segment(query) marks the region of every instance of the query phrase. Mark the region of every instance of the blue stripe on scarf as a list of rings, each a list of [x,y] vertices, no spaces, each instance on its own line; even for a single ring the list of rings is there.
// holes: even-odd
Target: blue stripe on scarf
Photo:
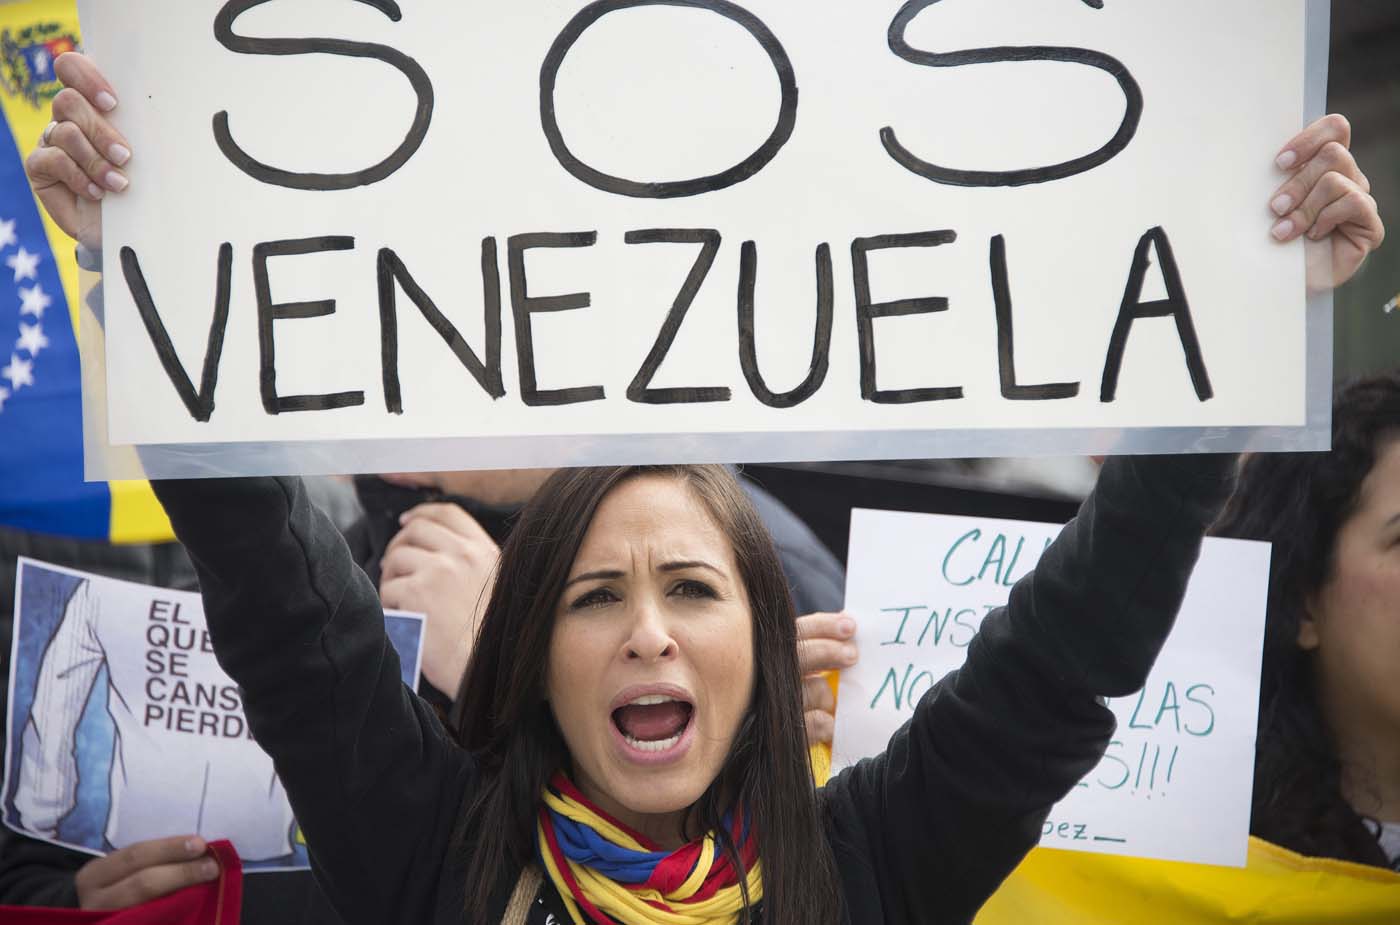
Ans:
[[[637,852],[610,842],[590,827],[548,809],[551,814],[556,838],[562,852],[569,860],[591,869],[616,882],[635,885],[645,883],[662,860],[669,856],[669,852]]]

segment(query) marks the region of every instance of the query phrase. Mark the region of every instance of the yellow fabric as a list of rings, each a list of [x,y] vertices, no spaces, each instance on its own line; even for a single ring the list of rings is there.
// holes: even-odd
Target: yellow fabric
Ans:
[[[1246,868],[1237,869],[1035,848],[980,911],[974,925],[1224,925],[1400,925],[1400,873],[1345,862],[1305,857],[1260,839],[1250,838]],[[819,787],[830,777],[831,746],[822,743],[811,748],[814,779]],[[834,693],[839,674],[828,675]]]
[[[174,539],[169,521],[146,482],[142,481],[109,482],[111,502],[110,540],[114,543],[162,542]],[[18,33],[22,29],[38,24],[57,23],[70,35],[80,35],[75,0],[19,0],[0,4],[0,32]],[[22,158],[26,158],[36,146],[51,117],[48,100],[31,101],[0,88],[0,105],[11,128]],[[75,332],[79,329],[78,321],[80,300],[79,271],[74,254],[74,242],[61,231],[41,207],[46,234],[60,275]]]
[[[831,743],[824,742],[809,746],[809,758],[815,783],[817,787],[823,786],[831,776],[832,748]],[[838,694],[840,673],[836,671],[826,672],[824,676],[831,690],[834,705]]]
[[[978,914],[976,925],[1200,925],[1244,923],[1251,925],[1400,925],[1400,874],[1366,866],[1301,856],[1269,843],[1251,837],[1246,868],[1239,869],[1157,861],[1036,848]]]
[[[174,540],[173,529],[166,514],[146,481],[114,481],[108,483],[112,507],[110,541],[115,544],[168,542]]]

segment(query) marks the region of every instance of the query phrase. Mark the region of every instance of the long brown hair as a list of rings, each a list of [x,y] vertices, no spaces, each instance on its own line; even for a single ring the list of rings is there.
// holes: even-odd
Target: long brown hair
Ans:
[[[796,649],[794,609],[784,574],[767,530],[731,472],[718,465],[562,469],[543,485],[522,513],[502,551],[497,580],[453,709],[452,722],[460,745],[472,753],[479,766],[478,784],[463,805],[456,846],[466,867],[465,909],[468,922],[487,922],[504,880],[534,860],[537,811],[543,786],[558,768],[569,769],[570,758],[545,698],[545,678],[556,605],[585,534],[603,497],[626,480],[647,475],[675,478],[694,492],[732,545],[752,610],[755,687],[752,701],[721,771],[687,816],[687,838],[714,830],[731,862],[739,866],[738,852],[725,833],[722,819],[733,803],[743,806],[758,833],[766,922],[823,925],[839,921],[841,906],[833,857],[823,832],[807,756]]]
[[[1388,864],[1378,841],[1342,793],[1343,768],[1336,741],[1318,704],[1316,655],[1299,647],[1298,634],[1308,601],[1329,579],[1335,566],[1337,535],[1358,508],[1363,483],[1387,447],[1400,438],[1400,371],[1353,383],[1336,394],[1330,453],[1259,454],[1246,458],[1235,493],[1212,532],[1217,535],[1273,542],[1262,665],[1251,833],[1303,854],[1381,866]]]

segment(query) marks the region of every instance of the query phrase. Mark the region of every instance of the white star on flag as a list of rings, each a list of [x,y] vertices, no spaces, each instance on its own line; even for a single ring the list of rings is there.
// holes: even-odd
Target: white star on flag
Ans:
[[[12,220],[8,220],[0,219],[0,249],[14,245],[17,241],[15,230],[16,221]]]
[[[10,392],[4,388],[0,386],[0,411],[3,411],[5,401],[10,397]]]
[[[6,265],[14,270],[14,282],[17,283],[22,280],[36,278],[38,265],[42,255],[30,253],[22,245],[18,253],[5,259]]]
[[[10,364],[0,371],[0,376],[9,379],[16,390],[26,386],[32,386],[34,382],[32,371],[33,362],[24,360],[12,353]]]
[[[37,284],[33,287],[29,288],[20,287],[19,291],[22,300],[21,313],[32,315],[39,319],[43,318],[44,311],[52,304],[52,298],[43,292],[41,285]]]
[[[30,326],[21,322],[19,327],[20,331],[20,336],[16,343],[16,349],[27,351],[31,357],[37,357],[39,351],[49,346],[49,341],[43,333],[41,325],[37,324]]]

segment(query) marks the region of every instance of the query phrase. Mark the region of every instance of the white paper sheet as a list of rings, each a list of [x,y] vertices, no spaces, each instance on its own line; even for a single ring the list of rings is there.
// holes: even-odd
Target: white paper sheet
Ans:
[[[27,835],[95,855],[159,837],[188,834],[232,841],[249,873],[308,868],[307,854],[270,757],[254,741],[243,713],[241,692],[215,661],[200,595],[123,581],[21,558],[17,575],[2,816],[5,825]],[[420,671],[424,617],[394,611],[386,614],[386,632],[399,653],[404,681],[415,685]]]
[[[532,464],[608,456],[607,444],[661,436],[679,457],[713,459],[742,455],[758,434],[785,439],[791,457],[867,455],[858,449],[933,433],[1182,428],[1183,445],[1199,443],[1199,428],[1303,426],[1307,414],[1302,247],[1276,247],[1268,237],[1273,152],[1304,122],[1304,0],[1105,5],[1006,0],[995,15],[968,3],[932,3],[907,25],[908,61],[891,52],[888,31],[899,5],[749,3],[752,31],[724,3],[638,4],[599,17],[564,54],[548,107],[541,108],[541,64],[579,5],[545,1],[491,10],[443,1],[418,3],[394,23],[369,6],[327,1],[257,6],[235,20],[221,45],[212,0],[82,4],[86,43],[123,97],[114,118],[133,143],[132,191],[106,203],[106,311],[110,441],[119,445],[402,441],[402,468],[441,463],[411,441],[490,437]],[[385,61],[328,54],[253,55],[238,37],[326,36],[394,47],[418,63],[433,85],[432,123],[409,159],[385,180],[339,192],[292,189],[257,181],[220,151],[213,116],[227,112],[228,136],[253,159],[286,172],[347,173],[384,159],[411,128],[416,102],[412,82]],[[1073,161],[1105,145],[1123,126],[1130,94],[1109,71],[1083,64],[1041,61],[926,68],[916,54],[1007,45],[1084,48],[1122,62],[1143,96],[1142,114],[1124,150],[1093,170],[1050,182],[980,188],[932,181],[895,161],[892,141],[936,163],[1001,172]],[[1201,355],[1193,378],[1178,327],[1165,317],[1132,325],[1113,402],[1102,401],[1108,348],[1140,241],[1159,226],[1169,240]],[[500,386],[480,384],[399,287],[395,290],[398,388],[386,384],[377,259],[389,247],[480,362],[491,368],[483,306],[500,278]],[[882,404],[863,396],[854,239],[953,230],[946,244],[869,252],[871,301],[947,298],[947,310],[872,321],[876,390],[955,389],[932,400]],[[626,242],[629,231],[714,228],[721,243],[650,389],[724,389],[730,400],[659,404],[628,398],[701,245]],[[783,145],[747,179],[702,195],[654,199],[605,191],[555,155],[541,121],[548,109],[578,161],[613,176],[666,183],[726,171],[777,131]],[[583,293],[570,310],[528,314],[538,390],[585,389],[590,400],[555,406],[527,403],[510,277],[510,238],[536,232],[584,234],[573,246],[529,249],[515,300]],[[764,405],[754,392],[794,390],[812,368],[818,245],[830,245],[832,304],[829,362],[819,388],[793,408]],[[259,331],[253,249],[264,242],[325,237],[322,253],[267,258],[268,305],[334,300],[335,314],[277,320]],[[121,249],[131,250],[191,391],[183,402],[137,311]],[[229,314],[215,388],[201,393],[221,243],[231,244]],[[737,310],[742,244],[755,242],[755,370],[743,370]],[[995,240],[1003,242],[1015,359],[1006,358],[993,295]],[[334,394],[353,404],[326,410],[267,412],[286,396]],[[1150,245],[1141,300],[1167,296],[1162,249]],[[1008,388],[1015,385],[1079,384],[1074,396],[1031,401]],[[772,61],[787,58],[794,78],[786,89]],[[790,136],[779,113],[797,90]],[[483,283],[483,239],[496,252]],[[263,393],[264,368],[276,371],[275,392]]]
[[[1138,695],[1109,701],[1119,725],[1103,761],[1049,815],[1040,844],[1049,847],[1234,866],[1245,863],[1251,800],[1261,651],[1270,557],[1269,545],[1208,537],[1176,624],[1144,688]],[[857,509],[852,516],[846,608],[857,619],[860,662],[841,674],[833,756],[834,769],[883,751],[890,736],[909,718],[919,697],[965,659],[966,649],[987,611],[1005,604],[1012,584],[1031,570],[1060,527],[1038,523]]]

